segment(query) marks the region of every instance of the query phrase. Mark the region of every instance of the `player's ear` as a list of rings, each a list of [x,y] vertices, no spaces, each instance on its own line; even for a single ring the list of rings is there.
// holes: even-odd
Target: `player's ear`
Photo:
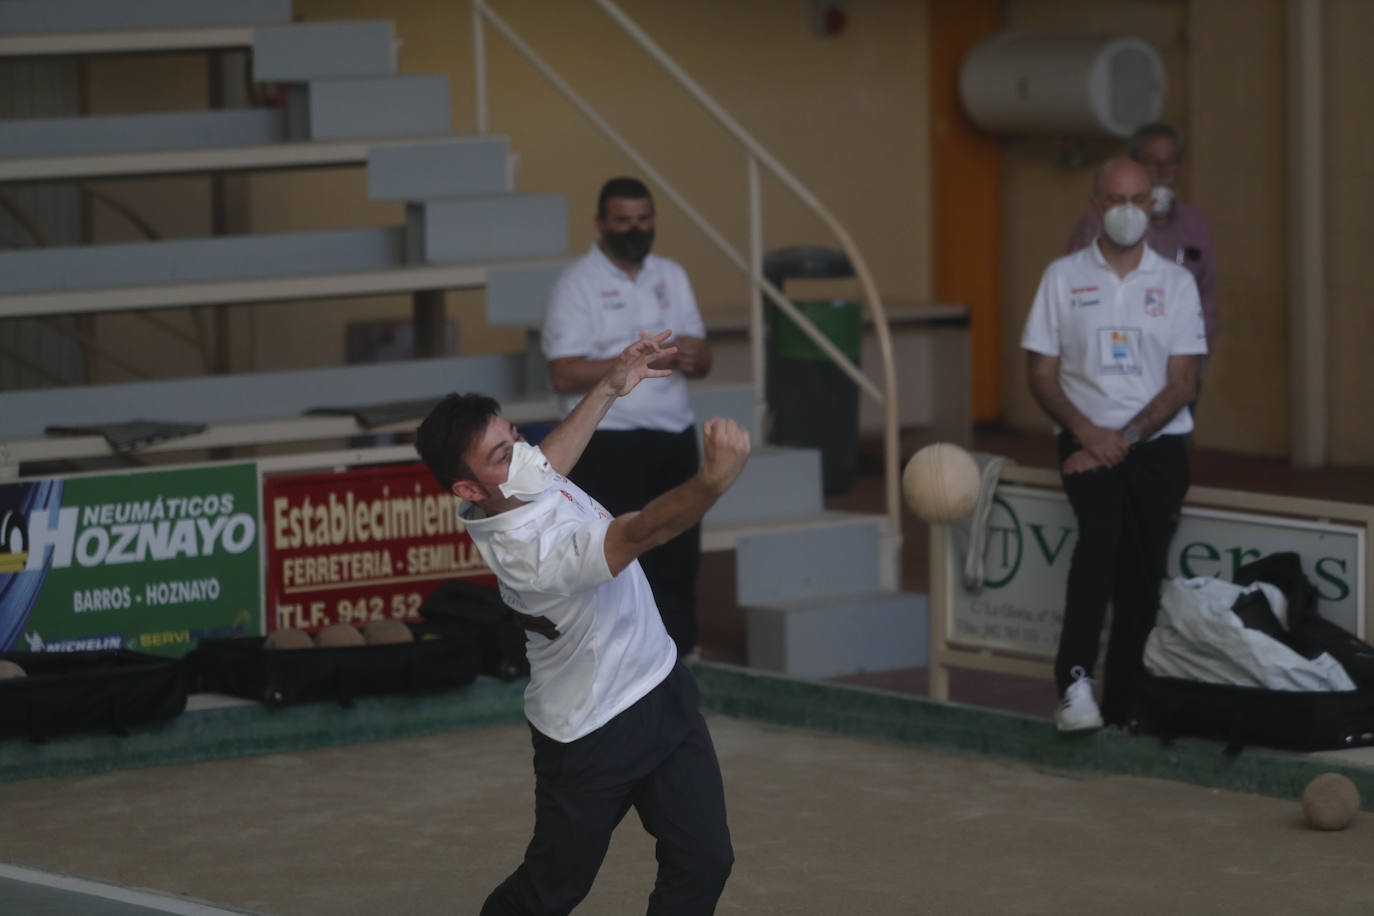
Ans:
[[[486,495],[484,488],[475,481],[467,480],[456,480],[451,487],[451,492],[461,499],[471,502],[480,502]]]

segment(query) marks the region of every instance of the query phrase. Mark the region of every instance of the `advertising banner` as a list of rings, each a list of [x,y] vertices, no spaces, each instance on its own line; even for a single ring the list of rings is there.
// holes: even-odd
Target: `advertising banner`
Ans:
[[[263,483],[263,505],[268,527],[266,539],[268,629],[300,628],[312,631],[335,622],[361,625],[383,618],[418,619],[418,606],[441,581],[460,577],[495,586],[496,580],[457,518],[458,498],[441,490],[423,464],[415,464],[310,475],[267,477]]]
[[[33,480],[0,485],[0,648],[10,651],[62,651],[123,648],[180,657],[201,638],[258,634],[261,620],[256,467],[249,464],[210,467]]]
[[[949,591],[947,632],[950,643],[1000,649],[1047,658],[1054,656],[1064,608],[1068,569],[1077,537],[1075,516],[1063,493],[1004,484],[998,488],[989,521],[984,553],[985,583],[977,593],[963,587],[963,558],[951,542],[947,551]],[[1190,578],[1204,576],[1231,579],[1238,567],[1273,552],[1298,552],[1305,573],[1319,591],[1319,613],[1351,632],[1364,637],[1366,531],[1364,527],[1185,505],[1168,556],[1168,576]]]

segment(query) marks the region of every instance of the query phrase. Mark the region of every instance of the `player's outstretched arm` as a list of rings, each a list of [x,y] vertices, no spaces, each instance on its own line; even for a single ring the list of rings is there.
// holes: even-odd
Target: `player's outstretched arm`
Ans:
[[[597,426],[616,399],[629,393],[644,379],[669,376],[672,370],[651,368],[651,364],[675,354],[675,348],[662,346],[672,331],[664,331],[661,335],[642,339],[627,347],[617,359],[612,361],[609,369],[574,409],[540,444],[542,452],[557,472],[566,475],[572,470]]]
[[[703,423],[704,462],[701,470],[689,480],[656,498],[638,512],[626,514],[614,520],[608,529],[604,544],[607,565],[613,575],[617,575],[641,554],[671,539],[696,524],[738,477],[747,461],[751,446],[749,432],[730,419],[714,418]]]

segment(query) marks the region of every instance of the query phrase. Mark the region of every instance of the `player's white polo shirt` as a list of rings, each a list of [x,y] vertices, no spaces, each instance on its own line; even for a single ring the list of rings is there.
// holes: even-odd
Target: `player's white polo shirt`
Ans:
[[[589,252],[562,273],[551,295],[542,330],[542,346],[546,360],[575,356],[598,360],[617,357],[645,331],[655,334],[670,328],[673,334],[705,338],[705,329],[685,270],[676,262],[650,254],[633,280],[593,244]],[[650,429],[679,433],[694,423],[694,417],[688,402],[686,380],[680,371],[666,378],[645,379],[628,395],[617,399],[597,428],[605,430]],[[570,413],[583,396],[579,394],[559,397],[564,414]]]
[[[1206,354],[1205,328],[1195,280],[1187,270],[1166,260],[1145,245],[1139,266],[1123,279],[1107,264],[1096,240],[1087,247],[1054,261],[1045,269],[1020,342],[1025,350],[1059,358],[1059,380],[1066,397],[1085,417],[1098,426],[1116,430],[1126,425],[1166,386],[1168,356]],[[1185,407],[1156,435],[1188,433],[1194,427],[1190,411]]]
[[[677,660],[677,648],[667,633],[638,559],[613,578],[604,555],[604,539],[612,518],[607,511],[573,483],[558,475],[555,484],[530,503],[488,518],[471,503],[461,503],[458,513],[480,554],[498,578],[503,600],[518,612],[548,619],[560,632],[553,640],[538,632],[527,633],[526,650],[532,673],[525,694],[525,713],[536,729],[556,741],[567,743],[592,732],[650,692],[670,673]]]

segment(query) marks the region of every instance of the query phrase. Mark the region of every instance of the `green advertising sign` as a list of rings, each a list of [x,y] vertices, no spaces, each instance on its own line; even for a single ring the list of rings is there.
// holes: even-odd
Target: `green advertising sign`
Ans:
[[[0,648],[17,652],[121,648],[180,657],[201,638],[261,633],[260,611],[257,473],[254,464],[236,465],[18,482],[0,487]]]
[[[951,642],[1047,658],[1054,657],[1065,605],[1067,577],[1078,535],[1074,513],[1062,492],[999,484],[988,519],[983,556],[984,579],[980,590],[963,587],[963,558],[950,529],[946,529],[947,631]],[[1298,553],[1304,572],[1317,589],[1317,608],[1323,617],[1366,639],[1366,528],[1358,525],[1185,505],[1167,556],[1167,576],[1180,578],[1211,577],[1231,580],[1239,566],[1273,553],[1288,551]]]

